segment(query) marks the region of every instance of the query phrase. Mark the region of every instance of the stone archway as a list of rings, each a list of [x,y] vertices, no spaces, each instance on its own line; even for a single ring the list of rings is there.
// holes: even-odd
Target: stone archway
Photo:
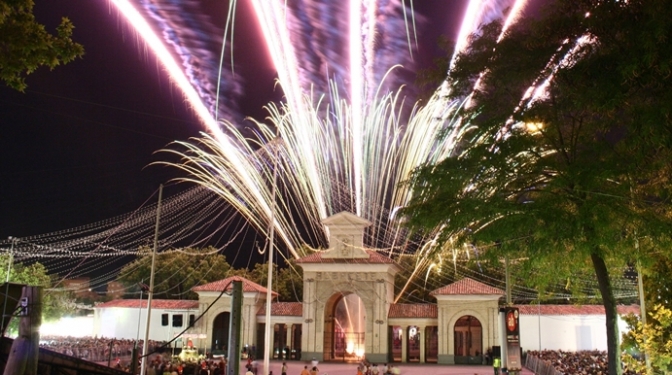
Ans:
[[[341,361],[357,361],[364,357],[365,343],[365,310],[364,305],[361,299],[357,294],[351,293],[337,293],[330,298],[325,305],[324,346],[324,360]]]
[[[211,351],[213,354],[220,353],[225,353],[228,345],[229,336],[230,312],[223,312],[218,314],[213,321],[212,327],[211,342]]]
[[[471,315],[462,315],[455,323],[453,333],[455,361],[456,364],[481,364],[483,353],[483,342],[482,338],[483,330],[482,325],[478,318]]]

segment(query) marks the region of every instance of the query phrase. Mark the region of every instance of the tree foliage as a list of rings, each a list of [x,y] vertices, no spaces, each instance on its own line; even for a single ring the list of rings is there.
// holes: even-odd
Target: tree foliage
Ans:
[[[629,315],[624,317],[630,330],[623,335],[623,346],[625,353],[624,360],[628,368],[633,369],[638,373],[657,374],[663,374],[672,372],[672,312],[669,307],[672,300],[672,281],[669,276],[672,272],[672,260],[664,256],[659,255],[645,268],[641,269],[640,278],[642,276],[647,316],[645,325],[639,316]],[[648,373],[643,355],[648,355],[651,367]]]
[[[643,282],[645,301],[647,310],[652,309],[656,304],[660,304],[664,306],[672,306],[672,278],[669,277],[672,275],[672,260],[665,254],[659,254],[656,256],[652,257],[651,261],[645,266],[641,267],[641,273],[643,278]]]
[[[646,325],[637,317],[633,315],[626,316],[626,320],[630,329],[628,332],[623,335],[623,345],[626,349],[624,357],[624,361],[629,369],[631,369],[637,373],[653,375],[658,374],[669,374],[672,370],[672,310],[660,304],[655,304],[648,315]],[[642,357],[642,353],[648,355],[651,368],[648,370],[646,364]]]
[[[0,0],[0,79],[5,82],[8,86],[23,92],[27,86],[24,78],[42,65],[52,69],[63,63],[67,63],[83,55],[84,51],[83,47],[71,39],[74,26],[69,19],[64,17],[56,29],[55,35],[47,32],[44,25],[37,22],[33,14],[34,0]]]
[[[278,293],[277,300],[284,302],[301,302],[303,298],[303,272],[301,267],[298,267],[294,261],[290,259],[287,263],[286,267],[280,267],[276,264],[274,265],[272,290]],[[268,267],[267,263],[257,263],[252,270],[239,275],[264,287],[267,287],[268,277]]]
[[[279,293],[278,300],[286,302],[303,302],[303,269],[297,266],[295,262],[290,261],[286,268],[280,268],[278,274],[278,280],[273,289]]]
[[[230,276],[231,267],[227,262],[225,256],[218,253],[216,248],[209,247],[202,249],[187,248],[158,253],[155,260],[154,293],[154,298],[161,299],[196,299],[199,297],[190,289],[195,286],[223,279]],[[122,282],[129,291],[140,293],[139,283],[149,284],[152,258],[151,251],[145,250],[146,255],[123,267],[118,277],[118,281]]]
[[[13,262],[11,267],[9,281],[12,283],[29,285],[30,286],[39,286],[43,288],[42,320],[47,321],[56,320],[69,311],[67,307],[70,301],[66,292],[51,290],[52,284],[52,277],[41,263],[37,262],[33,263],[25,264],[21,262]],[[4,254],[0,256],[0,280],[6,280],[7,276],[8,263],[10,259],[9,255]],[[13,326],[17,325],[13,323]]]
[[[429,294],[435,290],[452,283],[459,279],[454,272],[453,264],[442,264],[439,262],[432,262],[431,259],[418,255],[406,255],[399,258],[397,263],[402,270],[395,276],[395,295],[399,296],[397,303],[433,303],[436,299]]]
[[[621,374],[613,275],[621,275],[626,267],[639,261],[646,265],[669,244],[670,161],[672,157],[672,52],[666,45],[672,34],[672,19],[663,0],[644,1],[556,0],[539,17],[524,19],[503,33],[500,20],[481,27],[466,51],[459,55],[448,76],[452,100],[470,99],[460,110],[461,122],[452,124],[446,134],[458,134],[456,152],[439,163],[418,168],[410,181],[417,195],[403,211],[410,226],[419,229],[442,228],[442,241],[488,249],[486,257],[523,259],[531,271],[535,269],[539,284],[551,284],[579,269],[591,269],[596,281],[595,288],[606,310],[610,374]],[[545,83],[542,96],[526,96],[530,87]]]
[[[233,276],[243,277],[265,287],[268,279],[268,267],[266,263],[257,263],[250,271],[246,268],[234,269],[227,262],[225,256],[218,253],[216,249],[211,247],[202,249],[189,248],[159,253],[156,257],[155,272],[155,291],[154,298],[163,299],[198,299],[197,294],[191,291],[193,287]],[[272,290],[278,293],[278,301],[302,302],[303,276],[302,270],[290,259],[287,266],[282,268],[274,267],[273,286]],[[122,282],[133,296],[139,296],[140,290],[140,283],[149,284],[151,266],[151,253],[150,249],[144,249],[144,256],[131,263],[127,264],[121,271],[117,279]]]

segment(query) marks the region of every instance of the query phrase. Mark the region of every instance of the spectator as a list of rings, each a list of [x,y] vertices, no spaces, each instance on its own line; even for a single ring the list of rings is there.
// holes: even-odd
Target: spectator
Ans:
[[[608,366],[607,355],[606,351],[592,350],[573,352],[564,351],[560,350],[556,351],[552,350],[544,350],[540,351],[528,351],[526,355],[532,355],[542,360],[553,367],[559,372],[563,374],[570,375],[578,374],[583,375],[601,375],[608,374]],[[624,371],[624,375],[635,375],[630,371]]]

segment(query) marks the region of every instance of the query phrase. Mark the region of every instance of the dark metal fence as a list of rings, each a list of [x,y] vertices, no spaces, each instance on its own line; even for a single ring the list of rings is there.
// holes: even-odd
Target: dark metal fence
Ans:
[[[527,354],[525,362],[525,367],[533,372],[538,375],[563,375],[562,373],[556,370],[554,366],[546,361],[535,356],[530,354]]]

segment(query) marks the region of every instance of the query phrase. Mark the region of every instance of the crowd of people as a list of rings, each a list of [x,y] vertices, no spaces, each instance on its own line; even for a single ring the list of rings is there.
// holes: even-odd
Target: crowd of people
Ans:
[[[94,362],[108,362],[114,367],[130,371],[129,362],[136,340],[88,337],[51,337],[47,336],[40,339],[40,347],[71,356]],[[526,352],[527,356],[532,356],[555,368],[559,372],[563,374],[590,375],[604,375],[608,374],[607,352],[596,350],[572,352],[559,350],[547,350],[537,351],[533,350]],[[166,374],[223,375],[225,371],[225,360],[198,360],[176,361],[167,354],[153,356],[147,367],[147,375]],[[362,361],[357,367],[357,375],[392,375],[399,374],[399,368],[395,366],[386,364],[382,365]],[[309,366],[305,366],[301,374],[310,375],[315,375],[319,374],[317,361],[313,360]],[[247,366],[248,373],[257,374],[257,363],[252,357],[248,357]],[[161,350],[164,343],[150,340],[149,353]],[[287,370],[287,365],[283,362],[282,371],[285,375]],[[138,345],[138,351],[142,351],[142,340]],[[630,375],[635,373],[626,370],[623,374]]]
[[[400,371],[398,366],[390,365],[386,363],[382,365],[369,362],[365,360],[359,364],[357,368],[357,375],[399,375]]]
[[[40,340],[40,347],[45,348],[60,353],[93,362],[112,362],[112,364],[120,362],[120,358],[129,358],[135,345],[135,340],[119,339],[100,337],[59,337],[43,336]],[[162,347],[164,343],[156,341],[150,340],[149,345],[148,352],[153,352]],[[140,352],[142,349],[142,344],[143,340],[139,340],[138,346]]]
[[[212,359],[206,360],[199,360],[177,361],[165,356],[156,356],[148,365],[146,371],[146,375],[204,375],[224,375],[226,368],[226,362],[224,358],[217,360]]]
[[[570,375],[604,375],[608,374],[608,368],[607,351],[591,350],[573,352],[558,350],[547,350],[537,351],[533,350],[526,352],[528,356],[532,355],[542,360],[548,364],[553,366],[560,373]],[[635,373],[626,370],[623,375],[635,375]]]

